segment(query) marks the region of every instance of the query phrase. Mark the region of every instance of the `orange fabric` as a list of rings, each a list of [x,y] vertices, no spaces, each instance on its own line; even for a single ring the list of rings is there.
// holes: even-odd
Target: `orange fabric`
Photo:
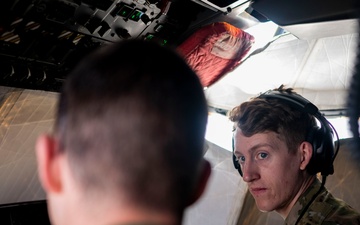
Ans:
[[[236,67],[244,56],[250,49],[254,41],[254,37],[238,28],[231,25],[225,22],[218,22],[202,27],[180,45],[178,46],[178,50],[184,57],[188,63],[197,74],[199,77],[203,87],[208,87],[214,83],[227,73]]]

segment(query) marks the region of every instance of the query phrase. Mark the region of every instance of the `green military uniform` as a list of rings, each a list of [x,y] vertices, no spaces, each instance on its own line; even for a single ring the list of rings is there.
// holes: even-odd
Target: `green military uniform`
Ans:
[[[310,205],[308,209],[304,209],[308,204],[321,187],[321,183],[317,178],[313,183],[300,197],[291,210],[285,221],[285,225],[295,225],[295,224],[303,210],[307,210],[305,212],[296,225],[353,225],[360,224],[360,214],[342,200],[335,198],[330,194],[326,188],[324,188]]]

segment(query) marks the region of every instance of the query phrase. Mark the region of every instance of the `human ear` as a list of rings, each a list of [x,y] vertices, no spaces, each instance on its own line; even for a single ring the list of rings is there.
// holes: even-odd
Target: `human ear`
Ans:
[[[204,160],[201,172],[199,178],[199,179],[197,182],[197,186],[195,187],[195,191],[192,196],[192,197],[189,202],[188,205],[190,205],[197,201],[200,198],[204,191],[207,185],[209,178],[211,174],[211,167],[210,163],[206,160]]]
[[[61,178],[60,174],[61,170],[59,161],[58,142],[54,137],[44,134],[39,136],[37,140],[35,148],[37,161],[38,175],[42,186],[47,193],[52,192],[61,192]]]
[[[313,152],[313,148],[311,143],[307,142],[302,142],[299,147],[300,149],[301,160],[300,164],[300,168],[301,170],[305,170],[311,159]]]

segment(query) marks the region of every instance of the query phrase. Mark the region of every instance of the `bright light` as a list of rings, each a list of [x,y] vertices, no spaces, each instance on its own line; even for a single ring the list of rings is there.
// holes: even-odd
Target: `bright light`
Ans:
[[[327,120],[335,127],[335,128],[338,134],[340,139],[350,138],[353,136],[350,130],[349,123],[349,118],[345,117],[339,117],[337,118],[332,118]]]
[[[261,23],[260,23],[245,30],[243,30],[255,37],[255,42],[253,46],[252,45],[252,50],[254,50],[260,47],[262,47],[264,46],[274,38],[275,33],[279,26],[271,21],[267,21],[269,22]]]
[[[208,120],[207,128],[206,130],[205,139],[227,150],[232,151],[232,132],[233,124],[227,117],[217,113],[209,113]]]

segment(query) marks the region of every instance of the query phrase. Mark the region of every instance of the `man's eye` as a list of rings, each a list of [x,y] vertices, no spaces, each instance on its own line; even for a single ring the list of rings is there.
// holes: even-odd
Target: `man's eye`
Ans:
[[[267,158],[268,154],[266,153],[259,153],[258,156],[260,159],[264,159]]]
[[[245,157],[244,156],[240,156],[238,159],[239,162],[242,163],[245,161]]]

